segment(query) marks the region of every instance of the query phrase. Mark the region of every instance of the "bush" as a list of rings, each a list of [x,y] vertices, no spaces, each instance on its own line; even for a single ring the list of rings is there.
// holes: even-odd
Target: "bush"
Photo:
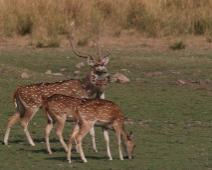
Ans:
[[[185,45],[183,41],[181,40],[182,41],[177,41],[172,43],[174,44],[170,45],[170,49],[174,50],[178,50],[185,49]]]

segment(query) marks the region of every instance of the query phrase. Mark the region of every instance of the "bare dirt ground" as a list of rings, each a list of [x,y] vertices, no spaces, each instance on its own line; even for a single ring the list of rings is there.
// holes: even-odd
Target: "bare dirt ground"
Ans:
[[[182,40],[185,44],[185,51],[204,51],[211,50],[212,48],[212,43],[207,42],[206,37],[202,36],[185,36],[182,38],[177,37],[151,38],[145,38],[138,35],[129,31],[125,33],[124,33],[119,37],[106,37],[102,36],[100,40],[100,43],[103,50],[136,50],[150,52],[160,52],[171,51],[170,46],[173,42],[179,41]],[[52,48],[46,48],[44,49],[38,48],[37,49],[35,45],[32,45],[32,40],[30,36],[19,36],[12,38],[0,38],[0,50],[2,51],[19,50],[33,50],[31,51],[38,50],[47,50]],[[70,46],[69,41],[66,36],[62,36],[64,37],[60,37],[61,39],[60,47],[54,49],[57,50],[65,50],[70,49]],[[94,43],[91,41],[88,46],[94,46]]]

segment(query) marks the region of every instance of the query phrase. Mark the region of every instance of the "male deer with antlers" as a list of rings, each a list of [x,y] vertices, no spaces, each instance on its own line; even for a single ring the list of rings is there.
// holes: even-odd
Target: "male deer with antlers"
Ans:
[[[30,121],[35,114],[41,106],[43,101],[47,98],[55,94],[61,94],[81,98],[90,98],[93,94],[97,93],[97,88],[96,84],[92,82],[92,75],[96,75],[100,76],[108,71],[105,66],[109,60],[108,56],[110,53],[104,56],[101,56],[100,51],[100,47],[97,41],[98,55],[99,57],[97,61],[93,56],[87,55],[83,55],[77,52],[75,49],[71,36],[69,38],[72,49],[75,54],[80,57],[87,58],[88,65],[90,65],[90,72],[85,78],[81,79],[76,79],[66,80],[61,82],[51,83],[43,83],[27,85],[21,86],[14,90],[12,98],[13,98],[13,102],[16,108],[17,108],[17,112],[13,116],[9,118],[7,127],[6,132],[4,138],[4,144],[8,146],[8,141],[10,130],[14,123],[21,119],[21,124],[23,128],[29,142],[33,146],[35,145],[32,139],[28,130],[28,125]],[[104,93],[101,97],[104,98]],[[99,39],[99,34],[97,38]],[[96,30],[95,31],[97,34]]]
[[[66,96],[58,94],[56,94],[52,96],[43,101],[42,105],[42,109],[44,114],[48,121],[48,123],[45,129],[46,143],[47,147],[47,151],[51,154],[52,154],[52,152],[50,148],[49,139],[49,135],[55,123],[57,124],[56,130],[56,134],[65,150],[66,151],[68,151],[67,145],[64,142],[62,134],[64,126],[66,121],[70,121],[73,122],[77,120],[76,113],[76,107],[80,104],[81,104],[84,99],[74,98],[70,96]],[[98,80],[94,79],[98,88],[99,94],[103,93],[106,87],[106,84],[110,81],[109,77],[107,77],[103,80]],[[97,152],[95,140],[95,135],[94,128],[91,128],[90,131],[92,138],[93,145],[93,149]],[[99,96],[96,97],[99,98]]]

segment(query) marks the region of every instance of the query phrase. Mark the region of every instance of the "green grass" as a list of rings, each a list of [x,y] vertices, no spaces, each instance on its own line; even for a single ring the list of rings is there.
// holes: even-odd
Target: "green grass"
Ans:
[[[198,80],[212,80],[212,51],[198,52],[194,53],[185,51],[176,51],[160,53],[149,53],[137,51],[113,51],[107,67],[111,74],[121,72],[130,78],[130,83],[126,84],[112,83],[108,84],[106,91],[106,99],[116,102],[122,109],[125,115],[129,119],[125,126],[128,132],[133,131],[136,145],[135,152],[135,159],[121,161],[119,158],[114,133],[110,130],[111,150],[114,161],[107,160],[105,145],[102,132],[100,128],[96,128],[96,133],[97,147],[99,152],[95,153],[92,149],[91,138],[88,134],[83,141],[83,147],[88,163],[82,163],[78,154],[74,152],[72,157],[76,162],[69,164],[66,160],[66,154],[56,136],[53,129],[50,136],[50,142],[53,153],[52,155],[47,154],[44,136],[44,128],[47,122],[40,110],[31,121],[29,125],[29,130],[35,142],[36,146],[30,146],[22,129],[19,122],[13,126],[9,139],[9,146],[0,145],[0,169],[63,169],[67,168],[84,169],[104,169],[108,170],[123,169],[199,169],[212,169],[212,158],[211,153],[212,149],[211,138],[212,117],[211,96],[212,83],[194,83]],[[1,85],[0,88],[1,98],[0,96],[1,118],[0,130],[1,142],[3,140],[8,118],[15,113],[11,100],[11,95],[14,89],[19,85],[42,82],[53,82],[73,78],[74,65],[81,61],[86,61],[73,55],[72,51],[67,51],[59,52],[55,50],[44,50],[41,52],[24,52],[16,51],[0,53],[0,71],[1,75],[0,80]],[[59,72],[61,68],[65,68],[64,77],[53,77],[43,74],[46,70],[50,69],[54,72]],[[66,141],[73,127],[72,123],[66,123],[66,127],[63,134]],[[29,79],[23,79],[19,78],[22,72],[26,72],[33,77]],[[82,72],[82,78],[88,72],[89,68],[88,66],[79,70]],[[175,84],[178,80],[182,80],[187,83],[185,85]],[[129,70],[125,72],[120,71],[122,69]]]

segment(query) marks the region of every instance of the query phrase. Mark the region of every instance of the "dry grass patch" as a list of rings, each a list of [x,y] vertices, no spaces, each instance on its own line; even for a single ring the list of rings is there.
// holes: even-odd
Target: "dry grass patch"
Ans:
[[[115,0],[100,1],[92,0],[88,1],[80,0],[76,1],[72,0],[50,1],[36,0],[38,1],[28,0],[29,1],[21,0],[17,1],[13,0],[0,0],[0,33],[1,37],[13,37],[17,35],[30,35],[33,40],[32,43],[39,46],[56,46],[51,42],[56,42],[60,43],[59,35],[67,35],[70,27],[70,23],[74,21],[76,25],[73,32],[76,32],[84,27],[85,27],[88,33],[88,27],[87,23],[91,23],[97,27],[104,36],[108,36],[121,37],[124,31],[132,29],[142,36],[149,37],[177,36],[180,35],[211,35],[212,25],[210,24],[212,17],[212,10],[211,12],[212,1],[204,0],[200,1],[194,0],[189,0],[185,1],[181,0],[177,1],[173,0],[157,0],[153,1],[145,0]],[[41,45],[41,41],[45,45]],[[55,39],[50,41],[49,39]]]

